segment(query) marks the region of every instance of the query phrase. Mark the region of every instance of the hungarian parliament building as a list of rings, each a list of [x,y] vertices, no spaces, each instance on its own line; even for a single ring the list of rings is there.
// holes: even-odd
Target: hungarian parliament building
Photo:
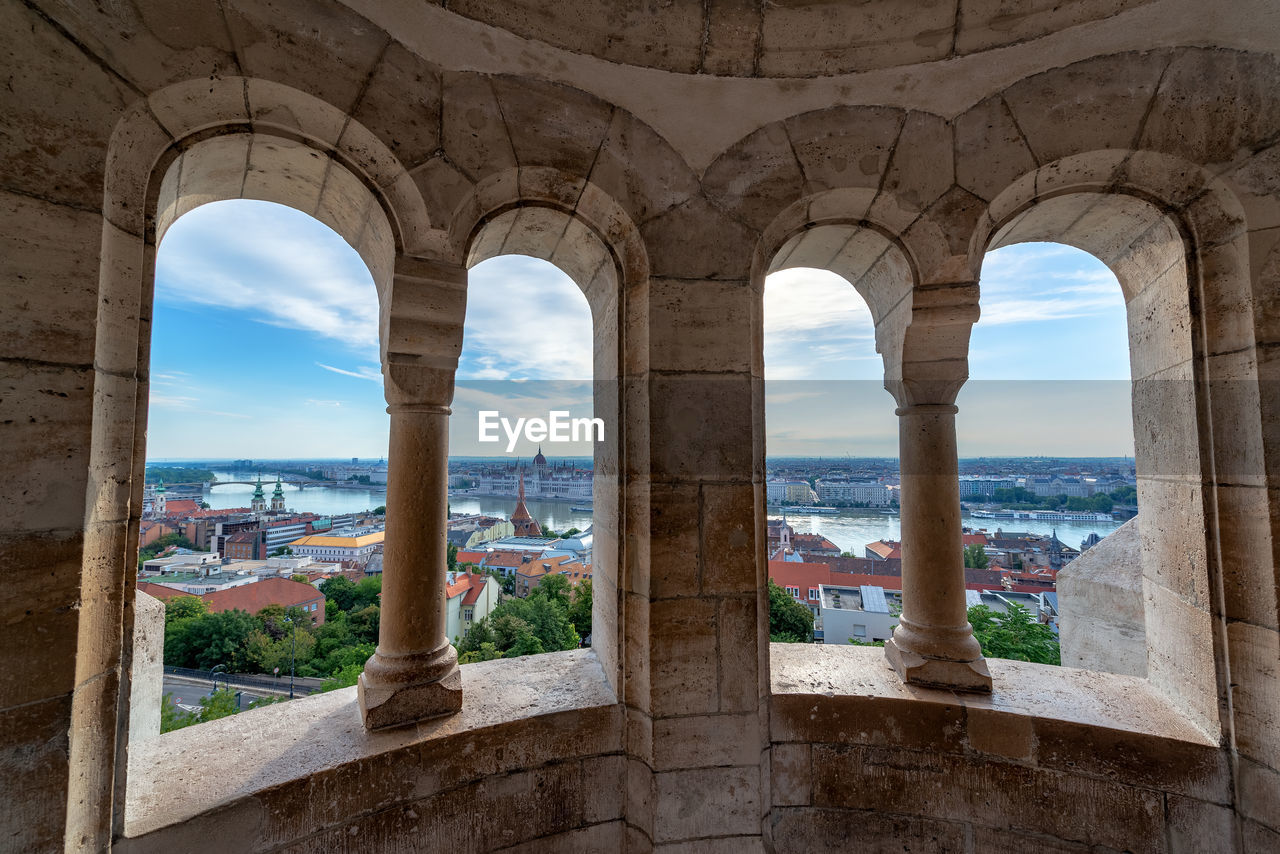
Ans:
[[[531,465],[522,461],[494,464],[484,464],[461,476],[474,482],[474,487],[462,490],[470,494],[509,497],[518,495],[519,476],[523,473],[525,494],[527,499],[563,499],[585,502],[592,501],[593,472],[564,461],[550,465],[539,449]]]

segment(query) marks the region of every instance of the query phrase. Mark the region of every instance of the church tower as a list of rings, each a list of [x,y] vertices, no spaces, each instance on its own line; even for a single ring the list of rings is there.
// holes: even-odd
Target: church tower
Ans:
[[[279,474],[271,500],[271,511],[285,511],[285,498],[282,486]]]
[[[159,516],[165,515],[166,511],[166,491],[163,480],[160,480],[155,492],[153,504],[153,511],[154,515]]]
[[[541,529],[539,524],[529,513],[525,505],[524,472],[519,473],[518,500],[515,510],[510,518],[516,536],[534,537],[541,536]]]
[[[267,508],[267,504],[264,492],[260,474],[259,474],[254,493],[251,502],[251,510],[255,512],[265,512]]]

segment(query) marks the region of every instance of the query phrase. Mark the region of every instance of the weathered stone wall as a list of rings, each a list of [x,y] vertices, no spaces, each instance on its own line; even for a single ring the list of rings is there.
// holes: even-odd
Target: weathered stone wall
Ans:
[[[3,434],[0,569],[12,584],[0,610],[12,663],[0,672],[0,831],[19,850],[201,847],[229,822],[246,848],[427,848],[455,833],[478,851],[510,846],[687,850],[845,847],[849,839],[942,848],[957,838],[1015,847],[1268,850],[1280,834],[1279,418],[1280,270],[1280,19],[1263,0],[1210,9],[1194,0],[1037,4],[1014,18],[992,4],[814,4],[739,14],[719,4],[673,4],[658,16],[616,9],[585,27],[578,6],[230,0],[218,5],[141,0],[97,6],[36,1],[0,4],[0,48],[6,59],[0,159],[0,430]],[[151,283],[156,240],[175,216],[204,201],[242,196],[285,201],[334,226],[366,259],[380,288],[384,350],[398,392],[448,399],[468,259],[517,250],[560,263],[587,292],[596,326],[597,402],[619,426],[619,441],[597,458],[600,585],[595,676],[540,660],[495,663],[468,689],[460,715],[407,732],[365,733],[348,695],[308,700],[301,730],[276,708],[235,719],[262,764],[247,778],[213,770],[218,751],[181,757],[206,770],[186,802],[160,805],[130,753],[162,760],[173,739],[129,744],[128,674],[135,658],[133,565],[145,445]],[[1060,240],[1092,251],[1118,272],[1128,301],[1141,500],[1148,680],[995,664],[990,705],[901,687],[870,659],[845,674],[824,649],[800,649],[803,681],[769,658],[764,588],[762,281],[768,270],[805,262],[846,275],[873,308],[886,383],[903,407],[946,405],[966,379],[969,329],[981,310],[981,258],[990,247],[1028,239]],[[496,712],[489,697],[528,683],[556,696],[539,674],[596,682],[598,696]],[[198,786],[225,779],[224,800],[202,800]],[[1119,715],[1127,691],[1151,717]]]
[[[1147,655],[1143,601],[1141,548],[1136,516],[1077,558],[1058,574],[1059,621],[1062,665],[1110,673],[1145,676]]]
[[[129,743],[136,744],[159,735],[161,727],[161,705],[163,701],[163,659],[165,628],[165,608],[161,601],[139,591],[135,599],[135,614],[129,701]]]

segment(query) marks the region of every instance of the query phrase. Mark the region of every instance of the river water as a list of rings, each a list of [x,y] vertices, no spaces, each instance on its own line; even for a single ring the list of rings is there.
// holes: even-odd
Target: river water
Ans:
[[[863,557],[865,544],[881,539],[900,539],[899,517],[868,510],[847,509],[834,514],[788,514],[787,519],[797,532],[816,533],[825,536],[842,549]],[[297,511],[333,515],[370,510],[386,502],[385,489],[352,489],[332,487],[309,487],[305,489],[285,485],[287,507]],[[1055,530],[1063,543],[1076,549],[1091,532],[1104,537],[1122,524],[1117,522],[1055,522],[1005,519],[977,519],[966,516],[963,521],[967,527],[1029,532],[1046,535]],[[591,524],[591,513],[572,510],[573,501],[527,500],[526,504],[532,516],[544,526],[560,531],[575,527],[585,531]],[[449,498],[451,512],[509,517],[515,506],[515,498],[455,496]],[[249,506],[254,486],[228,483],[216,486],[205,495],[205,499],[215,510]],[[258,473],[216,470],[219,481],[253,480]],[[274,485],[274,474],[268,482],[264,471],[264,488],[269,501]],[[769,519],[781,518],[780,514],[770,512]]]
[[[386,503],[385,488],[356,489],[327,486],[302,488],[285,484],[283,488],[288,509],[300,512],[311,512],[326,516],[367,511]],[[259,474],[255,471],[232,471],[215,468],[214,473],[220,483],[205,493],[204,500],[214,509],[245,508],[249,506],[254,490],[252,483],[231,483],[227,481],[254,481]],[[265,494],[269,504],[275,483],[275,474],[264,471],[262,475]]]

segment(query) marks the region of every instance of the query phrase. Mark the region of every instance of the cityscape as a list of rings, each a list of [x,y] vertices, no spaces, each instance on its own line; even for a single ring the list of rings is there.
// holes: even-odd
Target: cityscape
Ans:
[[[174,729],[257,705],[354,684],[375,643],[386,518],[387,460],[353,459],[167,461],[148,466],[139,543],[138,590],[164,602],[175,618],[166,620],[165,725]],[[447,629],[464,662],[572,648],[590,643],[592,556],[592,460],[584,457],[549,458],[539,450],[531,459],[461,457],[449,461],[446,586]],[[768,573],[778,614],[774,640],[828,644],[881,644],[890,637],[901,607],[901,532],[896,459],[775,458],[767,463]],[[963,556],[970,603],[1004,619],[1011,614],[1042,628],[1043,650],[1007,650],[1008,655],[1057,664],[1058,572],[1136,515],[1136,480],[1132,459],[985,458],[962,460],[958,486],[964,509]],[[521,613],[540,608],[541,632],[512,630]],[[207,645],[212,635],[224,641],[216,654]],[[225,615],[240,612],[235,626]]]
[[[5,0],[0,91],[0,373],[0,565],[6,666],[0,674],[0,854],[328,854],[834,854],[838,852],[1280,854],[1280,143],[1280,0],[604,2],[370,2],[366,0]]]

